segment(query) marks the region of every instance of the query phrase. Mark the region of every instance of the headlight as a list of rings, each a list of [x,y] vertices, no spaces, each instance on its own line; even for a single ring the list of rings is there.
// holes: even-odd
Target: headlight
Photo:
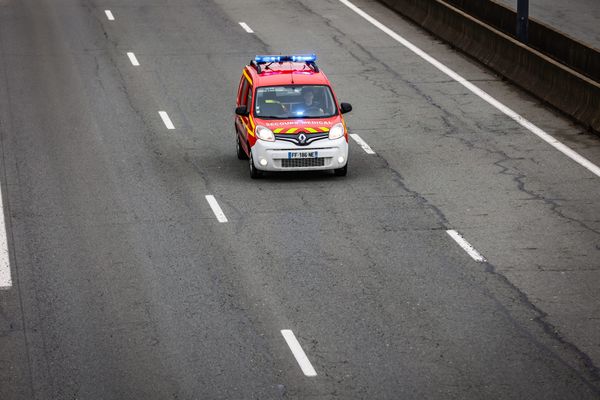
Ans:
[[[337,139],[343,136],[344,134],[344,127],[342,123],[337,123],[330,129],[329,134],[329,139],[334,140],[332,139]]]
[[[268,128],[258,125],[260,126],[256,126],[255,132],[258,138],[265,141],[274,142],[275,138],[273,132]]]

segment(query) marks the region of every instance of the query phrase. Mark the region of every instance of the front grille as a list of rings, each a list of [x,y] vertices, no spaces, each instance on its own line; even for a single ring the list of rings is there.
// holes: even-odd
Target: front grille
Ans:
[[[276,140],[289,142],[299,146],[306,146],[316,141],[328,138],[330,134],[326,133],[313,133],[299,132],[296,134],[275,134]],[[303,140],[301,140],[301,134]]]
[[[281,159],[282,168],[291,168],[314,167],[325,166],[325,158],[307,158],[285,159]]]

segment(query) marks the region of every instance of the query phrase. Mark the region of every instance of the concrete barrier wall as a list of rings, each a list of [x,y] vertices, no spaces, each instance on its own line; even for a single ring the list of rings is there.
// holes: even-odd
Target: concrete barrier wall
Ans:
[[[534,19],[529,20],[529,40],[528,45],[573,69],[600,83],[600,52],[591,47],[584,44],[549,26]],[[455,6],[463,11],[510,36],[515,37],[516,23],[516,12],[504,5],[491,0],[444,0],[449,4]]]
[[[588,128],[600,134],[600,85],[591,79],[569,68],[536,50],[522,44],[512,37],[482,22],[453,6],[441,0],[379,0],[445,41],[477,59],[498,73],[567,114]]]

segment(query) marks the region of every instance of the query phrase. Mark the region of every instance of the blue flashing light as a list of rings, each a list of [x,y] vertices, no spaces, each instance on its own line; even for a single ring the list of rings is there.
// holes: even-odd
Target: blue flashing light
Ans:
[[[316,54],[307,54],[303,55],[255,55],[255,63],[264,63],[287,62],[316,62],[317,58]]]
[[[255,57],[255,61],[258,63],[267,63],[280,62],[281,60],[281,56],[260,55],[259,55],[256,55]]]
[[[316,62],[317,58],[316,54],[308,54],[306,55],[294,55],[290,56],[294,62]]]

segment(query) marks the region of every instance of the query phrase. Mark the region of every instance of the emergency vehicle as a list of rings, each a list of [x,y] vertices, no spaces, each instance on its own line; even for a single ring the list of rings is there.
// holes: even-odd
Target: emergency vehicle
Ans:
[[[238,159],[249,159],[250,176],[255,179],[260,177],[266,171],[334,170],[335,175],[346,176],[348,166],[348,136],[346,126],[342,115],[352,110],[350,103],[338,103],[328,79],[316,64],[316,54],[309,55],[257,55],[250,63],[243,68],[238,90],[235,114],[236,143]]]

